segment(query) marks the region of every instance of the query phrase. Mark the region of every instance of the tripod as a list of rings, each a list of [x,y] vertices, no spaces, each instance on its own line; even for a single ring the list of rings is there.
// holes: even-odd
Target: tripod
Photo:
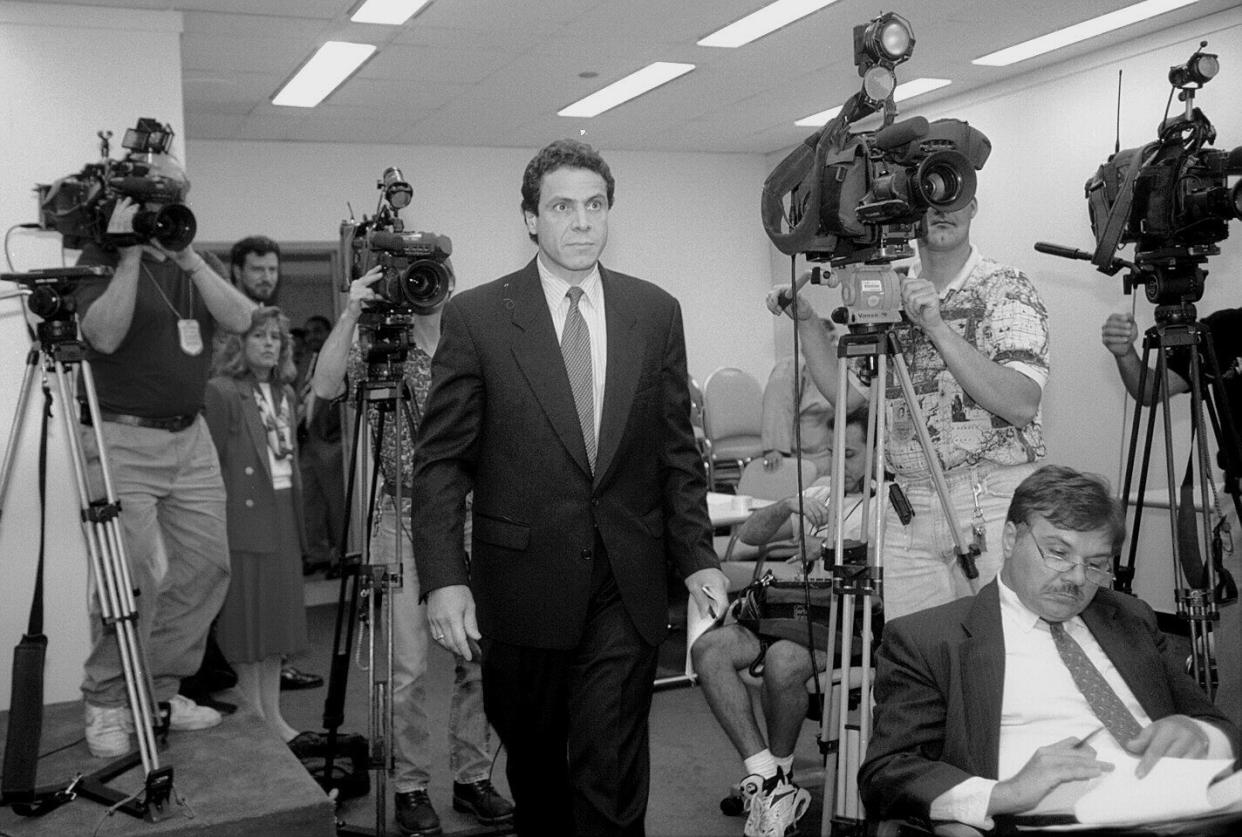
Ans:
[[[1162,413],[1177,615],[1189,623],[1192,650],[1190,661],[1192,675],[1211,700],[1215,697],[1216,685],[1212,630],[1219,617],[1217,594],[1217,570],[1212,553],[1212,510],[1216,508],[1204,415],[1206,406],[1217,449],[1222,452],[1227,477],[1226,490],[1242,518],[1238,481],[1242,468],[1242,443],[1225,394],[1218,361],[1207,324],[1197,322],[1194,304],[1182,302],[1158,306],[1155,311],[1156,323],[1145,332],[1138,385],[1139,400],[1133,417],[1121,500],[1124,508],[1129,504],[1139,436],[1150,372],[1149,359],[1154,350],[1157,360],[1152,392],[1159,394]],[[1201,539],[1179,537],[1179,513],[1186,511],[1176,489],[1173,455],[1168,362],[1172,350],[1187,351],[1189,358],[1190,416],[1192,427],[1191,451],[1187,477],[1190,481],[1197,466],[1199,477],[1199,500],[1203,511]],[[1131,590],[1154,433],[1156,400],[1154,395],[1149,406],[1134,509],[1133,528],[1125,565],[1118,560],[1115,588],[1129,594]],[[1200,556],[1200,544],[1207,554]]]
[[[863,835],[867,827],[856,783],[857,769],[870,739],[872,619],[875,597],[883,594],[884,503],[871,501],[871,495],[864,490],[861,530],[864,540],[874,544],[870,561],[863,564],[847,563],[844,533],[845,457],[834,456],[831,504],[833,544],[831,576],[835,594],[829,606],[828,661],[833,661],[837,631],[841,637],[841,685],[825,691],[819,747],[826,758],[821,835]],[[922,417],[897,336],[886,324],[853,325],[838,341],[837,408],[834,418],[834,451],[845,451],[846,404],[849,386],[848,369],[851,359],[865,358],[872,375],[868,395],[867,443],[864,466],[866,474],[884,460],[887,434],[884,401],[890,369],[899,384],[955,546],[955,556],[969,580],[979,577],[974,558],[981,552],[976,542],[965,546],[950,502],[948,486]],[[851,671],[855,614],[861,604],[861,663],[856,672]],[[907,523],[909,510],[895,482],[891,487],[899,515]],[[887,480],[882,466],[876,470],[876,497],[885,497]],[[849,724],[849,702],[854,702],[856,688],[857,726]]]
[[[72,371],[80,368],[86,408],[92,418],[100,415],[94,380],[70,308],[59,304],[58,290],[46,286],[36,290],[36,300],[57,300],[56,309],[31,307],[45,319],[35,328],[39,344],[30,350],[0,474],[0,499],[5,497],[36,373],[43,369],[43,390],[51,406],[50,376],[54,378],[81,511],[80,518],[104,628],[114,632],[118,646],[128,702],[133,714],[138,750],[60,789],[30,789],[28,799],[12,799],[19,814],[40,815],[80,795],[152,822],[163,819],[173,786],[173,768],[159,765],[157,734],[162,738],[168,727],[167,711],[157,714],[153,687],[137,627],[135,595],[119,521],[120,505],[111,477],[106,447],[97,421],[92,421],[104,496],[92,500],[86,456],[79,433]],[[134,797],[109,788],[106,783],[141,763],[145,772],[144,793]],[[18,746],[11,739],[6,750],[6,780],[10,771],[9,752],[24,752],[23,763],[11,769],[25,773],[33,785],[38,747],[37,732],[34,741]],[[14,701],[11,719],[22,713],[28,718],[25,731],[41,729],[41,707]],[[24,673],[39,680],[37,693],[41,696],[42,659],[37,669]],[[45,275],[55,281],[63,277],[52,276],[59,271],[48,271]],[[46,444],[47,422],[42,426]]]
[[[364,354],[368,365],[366,378],[354,390],[355,420],[342,544],[347,541],[357,477],[363,424],[371,424],[374,410],[367,528],[362,553],[353,555],[343,567],[334,640],[334,652],[324,713],[324,726],[330,733],[325,775],[330,777],[336,730],[343,720],[343,709],[355,620],[367,630],[366,666],[370,674],[368,686],[370,763],[376,777],[374,792],[376,812],[374,832],[337,824],[339,834],[386,834],[387,822],[387,774],[396,767],[393,749],[394,713],[391,684],[394,656],[394,620],[392,592],[404,587],[403,566],[404,535],[401,518],[408,482],[403,463],[402,421],[411,441],[415,435],[416,421],[413,409],[413,394],[403,371],[409,343],[409,319],[400,314],[375,315],[380,312],[364,312],[363,326],[371,344]],[[381,475],[394,504],[393,562],[380,564],[371,559],[371,542],[383,461],[394,463]],[[451,832],[459,837],[474,837],[510,833],[511,826],[505,825]],[[385,450],[386,426],[389,420],[399,423],[391,431],[391,450]],[[359,615],[359,599],[365,600],[367,608]]]

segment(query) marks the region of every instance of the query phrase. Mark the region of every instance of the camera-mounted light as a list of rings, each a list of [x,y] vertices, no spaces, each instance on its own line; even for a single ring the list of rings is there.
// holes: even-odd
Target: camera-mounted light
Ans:
[[[408,206],[412,199],[412,188],[406,180],[398,167],[392,166],[384,170],[381,181],[377,182],[377,187],[383,190],[384,200],[395,210],[400,210]]]
[[[137,154],[152,153],[159,154],[168,153],[174,133],[169,125],[163,124],[154,119],[148,118],[139,118],[136,128],[127,129],[122,143],[123,147]]]
[[[865,77],[871,67],[878,65],[891,69],[909,59],[912,54],[915,41],[910,23],[897,13],[889,12],[854,28],[854,61],[861,76]]]
[[[1170,84],[1174,87],[1183,89],[1194,88],[1200,88],[1217,75],[1220,68],[1219,60],[1217,55],[1203,52],[1203,48],[1207,46],[1207,42],[1203,40],[1200,44],[1200,50],[1196,52],[1183,64],[1170,67],[1168,77]]]

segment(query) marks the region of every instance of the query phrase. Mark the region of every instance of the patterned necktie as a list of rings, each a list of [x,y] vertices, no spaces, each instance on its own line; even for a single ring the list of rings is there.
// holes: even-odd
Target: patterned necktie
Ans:
[[[590,467],[594,471],[596,459],[596,445],[590,335],[587,325],[579,309],[579,302],[584,292],[579,286],[572,286],[567,293],[570,303],[562,335],[561,348],[577,411]]]
[[[1061,622],[1050,622],[1049,627],[1058,652],[1069,671],[1076,685],[1087,701],[1090,708],[1117,742],[1124,744],[1137,736],[1141,730],[1139,723],[1080,646],[1066,631]]]

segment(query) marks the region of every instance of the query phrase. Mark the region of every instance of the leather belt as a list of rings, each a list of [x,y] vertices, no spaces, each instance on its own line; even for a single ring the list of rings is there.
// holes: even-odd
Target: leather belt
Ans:
[[[121,424],[129,426],[164,430],[175,433],[186,429],[192,426],[198,417],[198,413],[160,418],[154,418],[114,413],[100,410],[99,416],[102,421]],[[90,426],[92,422],[88,411],[82,411],[82,424]]]

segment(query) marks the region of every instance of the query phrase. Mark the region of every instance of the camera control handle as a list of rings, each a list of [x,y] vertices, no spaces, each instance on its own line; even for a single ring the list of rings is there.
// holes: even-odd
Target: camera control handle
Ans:
[[[805,271],[795,280],[794,285],[795,289],[799,290],[810,282],[819,283],[819,278],[821,270],[818,266],[811,270]],[[777,296],[777,301],[779,306],[782,310],[789,306],[793,300],[793,296],[789,289],[782,289]]]
[[[1064,258],[1072,259],[1091,260],[1093,255],[1079,249],[1067,247],[1047,242],[1035,242],[1034,249],[1039,252]]]

